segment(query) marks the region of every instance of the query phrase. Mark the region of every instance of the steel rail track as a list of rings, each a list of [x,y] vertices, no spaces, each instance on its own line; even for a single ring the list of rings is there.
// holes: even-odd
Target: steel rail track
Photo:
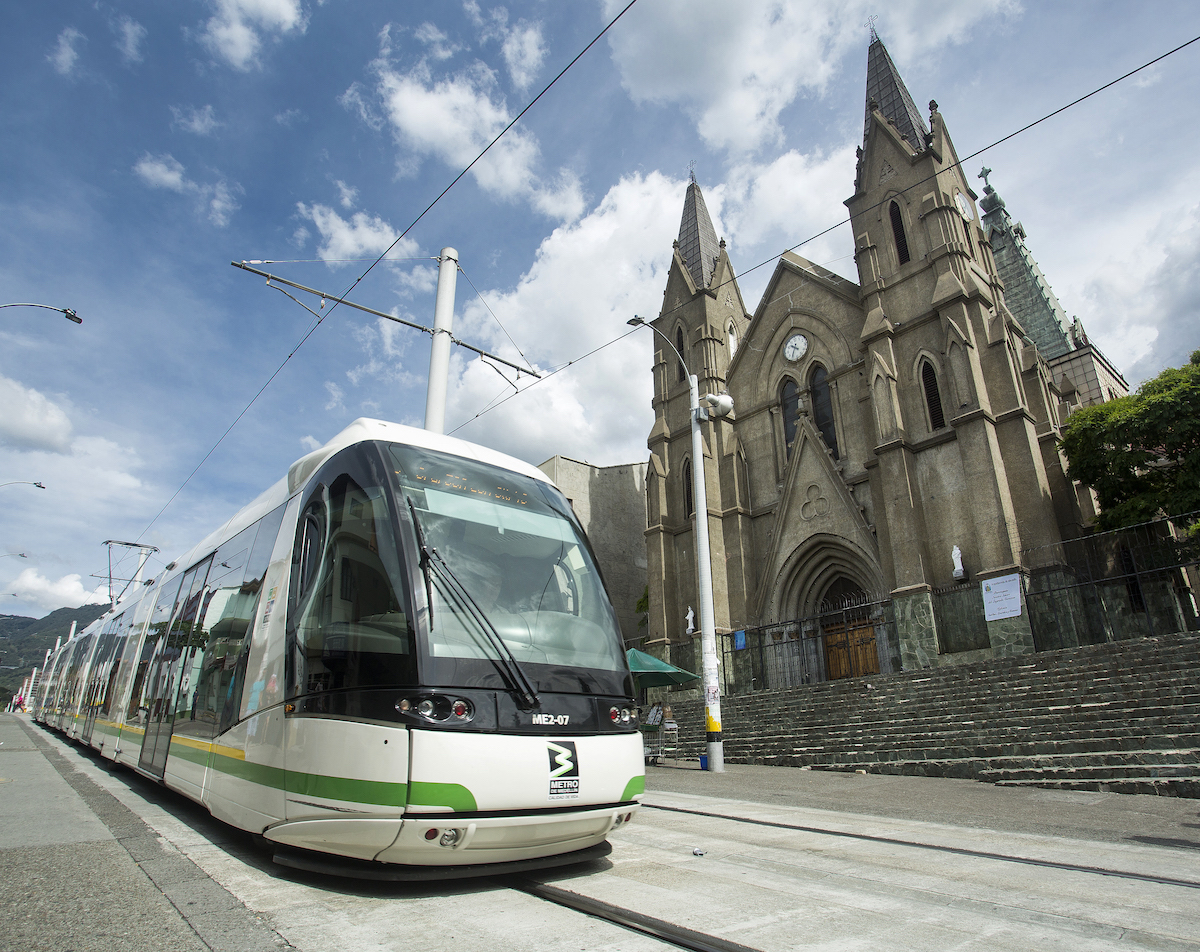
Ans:
[[[642,808],[736,822],[753,825],[911,848],[997,861],[1090,874],[1200,890],[1200,881],[1173,878],[1129,871],[1025,857],[967,848],[933,844],[879,835],[832,830],[805,825],[749,818],[700,810],[643,803]]]
[[[549,902],[572,909],[662,941],[673,946],[693,952],[761,952],[753,948],[720,937],[698,932],[676,924],[554,886],[532,880],[518,880],[507,883],[510,887]]]

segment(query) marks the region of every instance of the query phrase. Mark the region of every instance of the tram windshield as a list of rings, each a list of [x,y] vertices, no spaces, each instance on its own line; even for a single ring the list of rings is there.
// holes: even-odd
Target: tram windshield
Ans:
[[[596,565],[565,497],[542,481],[485,464],[416,447],[393,444],[389,446],[401,496],[412,508],[426,547],[435,551],[451,574],[427,572],[432,613],[428,647],[428,668],[421,680],[431,684],[490,684],[514,662],[541,690],[590,691],[625,670],[620,633]],[[454,581],[470,596],[467,604],[453,593]]]

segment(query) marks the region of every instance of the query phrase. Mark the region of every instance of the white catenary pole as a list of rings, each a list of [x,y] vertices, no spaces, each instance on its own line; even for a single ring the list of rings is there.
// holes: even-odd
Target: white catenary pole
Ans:
[[[713,598],[713,590],[705,481],[704,448],[700,423],[708,416],[701,413],[697,376],[689,374],[692,447],[697,570],[704,690],[708,769],[713,772],[724,772],[723,749]]]
[[[445,407],[448,384],[449,362],[458,261],[458,252],[452,246],[441,250],[430,361],[427,391],[427,400],[424,429],[440,434],[444,432]]]

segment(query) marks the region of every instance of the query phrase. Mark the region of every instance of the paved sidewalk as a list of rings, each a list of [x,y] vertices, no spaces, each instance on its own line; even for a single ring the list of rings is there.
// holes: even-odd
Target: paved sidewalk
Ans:
[[[722,774],[699,771],[696,761],[680,761],[677,766],[647,767],[647,791],[682,793],[774,805],[814,808],[875,816],[1097,841],[1162,846],[1194,851],[1200,868],[1200,799],[999,786],[972,780],[832,772],[795,768],[729,764]]]
[[[0,717],[0,908],[4,909],[0,949],[33,952],[142,952],[223,950],[255,952],[288,947],[272,929],[125,806],[73,766],[87,756],[18,714]]]

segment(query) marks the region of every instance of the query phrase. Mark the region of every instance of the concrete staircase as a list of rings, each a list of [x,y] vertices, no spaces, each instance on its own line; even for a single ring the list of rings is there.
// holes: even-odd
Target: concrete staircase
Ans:
[[[1000,784],[1200,797],[1200,634],[1185,633],[957,666],[831,682],[722,700],[725,757],[728,762],[796,766],[814,769],[967,778]],[[699,700],[673,702],[683,756],[698,757],[704,748],[703,709]]]

